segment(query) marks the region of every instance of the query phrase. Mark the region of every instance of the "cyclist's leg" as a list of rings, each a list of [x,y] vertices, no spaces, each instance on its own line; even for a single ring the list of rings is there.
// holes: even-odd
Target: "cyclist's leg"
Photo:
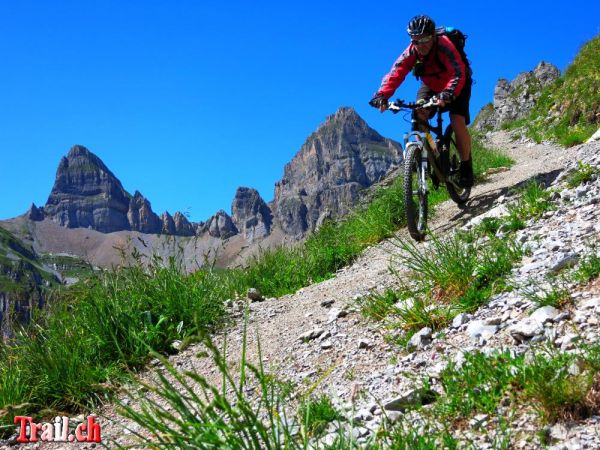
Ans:
[[[455,135],[457,148],[459,151],[462,161],[466,161],[470,159],[471,153],[471,138],[467,126],[466,121],[464,116],[457,114],[450,113],[450,119]]]
[[[456,138],[456,145],[461,157],[460,176],[460,184],[464,187],[471,187],[473,184],[473,177],[471,155],[471,137],[467,127],[470,122],[469,106],[471,91],[471,80],[468,80],[461,93],[449,106],[450,118]]]

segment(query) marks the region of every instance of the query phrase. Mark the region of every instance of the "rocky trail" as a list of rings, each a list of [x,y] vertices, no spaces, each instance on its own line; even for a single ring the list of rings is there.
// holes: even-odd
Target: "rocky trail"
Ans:
[[[534,343],[548,341],[558,348],[569,350],[577,339],[594,343],[600,335],[600,288],[597,282],[572,291],[574,306],[567,311],[538,308],[517,291],[499,294],[474,314],[457,316],[451,327],[437,333],[422,329],[411,341],[409,351],[389,342],[381,325],[362,317],[358,311],[357,299],[396,285],[399,279],[390,271],[390,265],[402,273],[395,257],[400,251],[391,239],[367,249],[355,263],[339,271],[333,279],[306,287],[291,295],[249,303],[246,357],[251,363],[258,363],[258,338],[264,366],[280,379],[295,382],[299,391],[310,389],[328,394],[339,408],[353,415],[356,424],[351,433],[364,443],[383,420],[381,406],[410,394],[416,378],[429,375],[434,381],[449,360],[460,359],[468,351],[510,348],[523,353]],[[517,162],[508,171],[492,174],[474,188],[467,206],[461,209],[450,201],[438,206],[430,223],[431,231],[442,236],[452,229],[474,223],[480,215],[500,213],[511,198],[510,188],[536,177],[562,190],[554,199],[558,207],[516,234],[517,239],[532,249],[532,256],[526,257],[513,269],[512,278],[523,283],[530,278],[540,280],[560,264],[569,264],[585,253],[600,234],[600,179],[571,190],[563,186],[565,168],[575,168],[577,159],[600,167],[600,142],[565,149],[554,145],[514,141],[506,131],[487,134],[488,144],[502,150]],[[582,422],[556,425],[548,430],[553,442],[551,449],[600,449],[600,417],[592,417]],[[170,362],[179,370],[193,370],[218,386],[222,377],[209,358],[197,357],[203,346],[194,344],[171,357]],[[117,415],[113,404],[100,411],[104,444],[112,447],[115,441],[123,444],[132,442],[131,428],[137,427]],[[509,424],[514,448],[540,448],[534,415],[525,409]],[[245,301],[236,301],[231,306],[236,321],[227,332],[227,357],[235,374],[242,352]],[[493,433],[497,425],[487,417],[478,417],[479,432],[473,426],[462,433],[477,448],[493,448]],[[31,448],[70,449],[76,444],[7,444],[4,448]],[[140,376],[145,380],[153,380],[153,370],[161,364],[156,361],[152,368]],[[397,239],[409,239],[406,231],[400,230]],[[136,401],[124,395],[123,401],[132,404]],[[215,343],[220,343],[224,336],[215,336]]]

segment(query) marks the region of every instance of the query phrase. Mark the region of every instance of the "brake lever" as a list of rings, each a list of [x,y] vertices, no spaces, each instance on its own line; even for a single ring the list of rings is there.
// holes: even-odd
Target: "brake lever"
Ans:
[[[388,110],[392,111],[395,115],[396,114],[402,110],[398,103],[403,104],[403,101],[399,100],[395,102],[390,102],[388,105]]]

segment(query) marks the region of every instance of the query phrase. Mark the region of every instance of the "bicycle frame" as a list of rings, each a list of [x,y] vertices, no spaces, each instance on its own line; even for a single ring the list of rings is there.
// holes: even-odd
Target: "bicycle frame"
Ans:
[[[416,116],[416,112],[412,110],[411,125],[411,132],[404,135],[404,153],[406,153],[407,146],[412,142],[417,143],[421,149],[421,153],[422,167],[425,171],[424,180],[426,177],[428,163],[434,171],[439,180],[443,182],[448,182],[447,175],[443,173],[436,163],[436,158],[441,150],[437,148],[437,144],[432,135],[431,131],[439,141],[443,135],[443,125],[442,114],[438,109],[437,114],[437,127],[431,127],[429,123],[419,122]],[[422,125],[426,126],[426,131],[419,130]],[[427,192],[427,187],[425,183],[425,192]]]

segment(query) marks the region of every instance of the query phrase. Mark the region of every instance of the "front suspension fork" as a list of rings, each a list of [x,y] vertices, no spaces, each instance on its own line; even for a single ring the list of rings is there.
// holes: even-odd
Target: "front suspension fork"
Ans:
[[[428,191],[427,183],[428,167],[428,161],[427,152],[423,146],[420,146],[420,156],[421,162],[420,166],[419,183],[419,188],[424,195],[427,195]]]

